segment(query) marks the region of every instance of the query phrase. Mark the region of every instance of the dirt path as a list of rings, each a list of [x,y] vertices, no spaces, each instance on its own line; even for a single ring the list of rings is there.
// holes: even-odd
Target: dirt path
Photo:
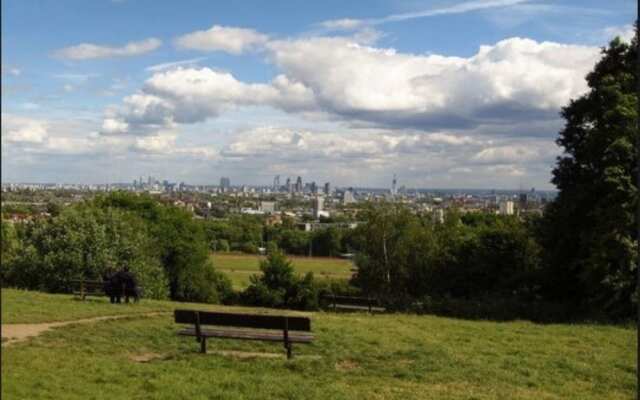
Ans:
[[[2,347],[8,346],[15,343],[23,341],[31,337],[37,336],[50,329],[73,324],[80,324],[93,323],[106,320],[122,319],[129,318],[154,316],[172,313],[169,311],[157,312],[108,316],[95,317],[76,320],[31,324],[4,324],[0,327],[2,340]]]

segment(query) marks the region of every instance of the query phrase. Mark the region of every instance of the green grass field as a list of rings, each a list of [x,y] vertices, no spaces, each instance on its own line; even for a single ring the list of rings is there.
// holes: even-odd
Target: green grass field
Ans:
[[[233,253],[214,253],[212,256],[216,269],[224,273],[230,277],[235,289],[243,289],[248,285],[250,276],[260,272],[259,263],[264,257],[263,256]],[[325,257],[305,257],[289,256],[296,271],[301,274],[309,272],[313,272],[315,277],[319,279],[339,279],[348,280],[352,274],[350,270],[353,266],[352,261],[344,259]]]
[[[407,399],[631,399],[635,394],[636,330],[630,327],[594,325],[542,325],[525,322],[498,323],[460,320],[428,316],[398,315],[336,314],[319,312],[310,314],[316,339],[313,344],[294,346],[294,360],[286,361],[281,344],[231,340],[209,340],[209,354],[199,354],[195,340],[178,336],[171,315],[148,317],[134,315],[130,318],[56,328],[33,339],[2,348],[2,396],[11,399]],[[47,321],[92,316],[144,312],[195,306],[178,303],[143,301],[138,305],[112,305],[102,300],[90,302],[73,301],[71,295],[50,295],[14,290],[2,290],[2,322]],[[203,309],[254,310],[232,307],[197,305]],[[276,358],[259,357],[253,353],[280,355]],[[236,351],[235,355],[221,355],[220,350]]]

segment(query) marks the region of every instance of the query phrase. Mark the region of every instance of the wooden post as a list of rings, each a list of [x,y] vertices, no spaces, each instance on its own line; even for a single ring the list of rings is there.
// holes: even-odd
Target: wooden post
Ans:
[[[80,283],[80,296],[83,301],[85,300],[85,295],[84,280],[81,280]]]
[[[206,338],[204,337],[203,336],[200,340],[201,348],[201,352],[202,354],[206,354]]]
[[[195,325],[196,341],[200,342],[201,346],[201,353],[206,353],[206,338],[202,336],[201,330],[200,319],[200,312],[196,310],[195,315]]]

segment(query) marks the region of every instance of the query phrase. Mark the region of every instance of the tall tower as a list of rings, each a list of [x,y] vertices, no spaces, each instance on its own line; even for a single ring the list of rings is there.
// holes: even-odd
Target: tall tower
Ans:
[[[397,181],[396,174],[394,174],[392,182],[392,186],[391,191],[392,196],[396,196],[397,192]]]
[[[280,185],[280,176],[278,175],[276,175],[273,182],[273,190],[275,191],[279,191]]]

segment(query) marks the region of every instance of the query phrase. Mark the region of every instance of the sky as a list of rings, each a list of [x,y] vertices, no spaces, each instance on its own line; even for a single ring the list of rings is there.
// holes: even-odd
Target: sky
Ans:
[[[589,90],[584,78],[601,56],[601,48],[616,36],[629,41],[637,9],[635,0],[494,0],[240,1],[236,2],[131,0],[10,0],[2,1],[2,182],[127,183],[141,176],[195,184],[217,184],[221,176],[228,176],[233,184],[270,184],[275,176],[343,186],[389,187],[395,173],[399,186],[415,188],[553,189],[551,171],[562,150],[554,142],[563,126],[560,109]]]

